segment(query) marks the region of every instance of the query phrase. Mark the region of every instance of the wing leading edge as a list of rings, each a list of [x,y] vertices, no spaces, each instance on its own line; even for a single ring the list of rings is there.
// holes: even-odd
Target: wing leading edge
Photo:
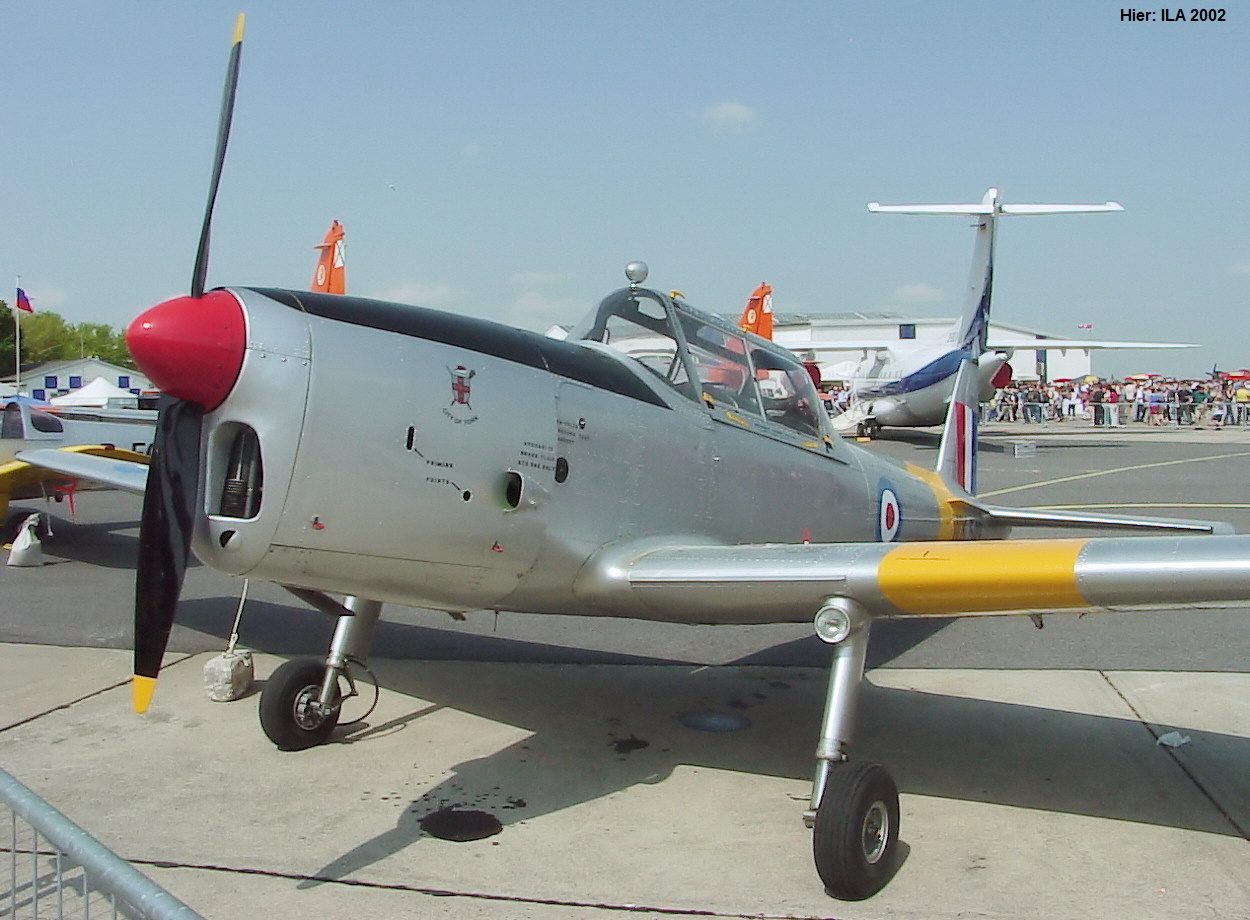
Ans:
[[[88,480],[133,493],[141,494],[145,491],[148,456],[128,450],[98,446],[73,446],[64,448],[47,448],[19,451],[13,465],[22,464],[38,479],[48,479],[57,476]]]
[[[1030,613],[1140,610],[1165,608],[1238,606],[1250,602],[1250,535],[1103,537],[1078,539],[945,541],[895,544],[776,544],[725,546],[672,546],[601,554],[579,578],[579,592],[588,600],[643,619],[671,619],[667,611],[682,610],[682,621],[730,623],[801,622],[813,617],[831,598],[848,598],[859,602],[875,617],[952,617]]]

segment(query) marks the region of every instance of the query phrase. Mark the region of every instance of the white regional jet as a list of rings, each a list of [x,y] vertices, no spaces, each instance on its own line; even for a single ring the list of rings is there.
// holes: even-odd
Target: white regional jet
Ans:
[[[1090,204],[1002,204],[997,188],[990,188],[979,204],[885,205],[873,202],[866,207],[873,213],[964,215],[977,218],[972,264],[961,317],[953,324],[944,342],[933,344],[895,340],[867,341],[817,341],[791,337],[777,329],[776,341],[799,354],[814,359],[820,350],[863,349],[862,358],[844,369],[852,394],[851,406],[834,420],[835,427],[869,437],[884,427],[911,427],[941,425],[950,401],[955,373],[964,357],[978,360],[981,400],[992,398],[997,377],[1015,349],[1040,350],[1142,349],[1194,347],[1186,344],[1045,339],[1023,345],[1018,342],[996,342],[988,338],[997,219],[1003,216],[1109,212],[1124,210],[1118,203]]]

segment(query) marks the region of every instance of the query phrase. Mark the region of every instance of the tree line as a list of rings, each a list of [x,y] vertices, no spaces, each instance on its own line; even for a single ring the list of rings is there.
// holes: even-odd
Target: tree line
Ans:
[[[21,360],[24,367],[48,361],[71,360],[86,357],[97,357],[102,360],[122,367],[136,369],[124,340],[124,333],[105,324],[89,323],[69,323],[56,313],[41,310],[33,313],[21,313]],[[12,376],[15,370],[15,312],[5,300],[0,301],[0,376]]]

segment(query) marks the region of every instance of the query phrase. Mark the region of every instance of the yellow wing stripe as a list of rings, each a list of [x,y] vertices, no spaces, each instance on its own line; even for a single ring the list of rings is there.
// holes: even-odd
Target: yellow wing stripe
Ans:
[[[1077,556],[1088,540],[954,542],[901,544],[884,556],[878,570],[878,587],[889,602],[902,611],[917,614],[941,614],[962,612],[1090,606],[1077,590],[1075,570]]]

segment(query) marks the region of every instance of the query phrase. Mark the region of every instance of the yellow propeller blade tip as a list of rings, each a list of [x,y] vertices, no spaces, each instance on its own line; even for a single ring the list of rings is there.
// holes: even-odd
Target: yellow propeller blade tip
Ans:
[[[237,44],[241,42],[243,37],[244,23],[244,14],[239,12],[236,22],[232,44]]]
[[[132,704],[135,712],[141,714],[145,712],[150,703],[157,683],[156,679],[135,674],[132,678]]]

